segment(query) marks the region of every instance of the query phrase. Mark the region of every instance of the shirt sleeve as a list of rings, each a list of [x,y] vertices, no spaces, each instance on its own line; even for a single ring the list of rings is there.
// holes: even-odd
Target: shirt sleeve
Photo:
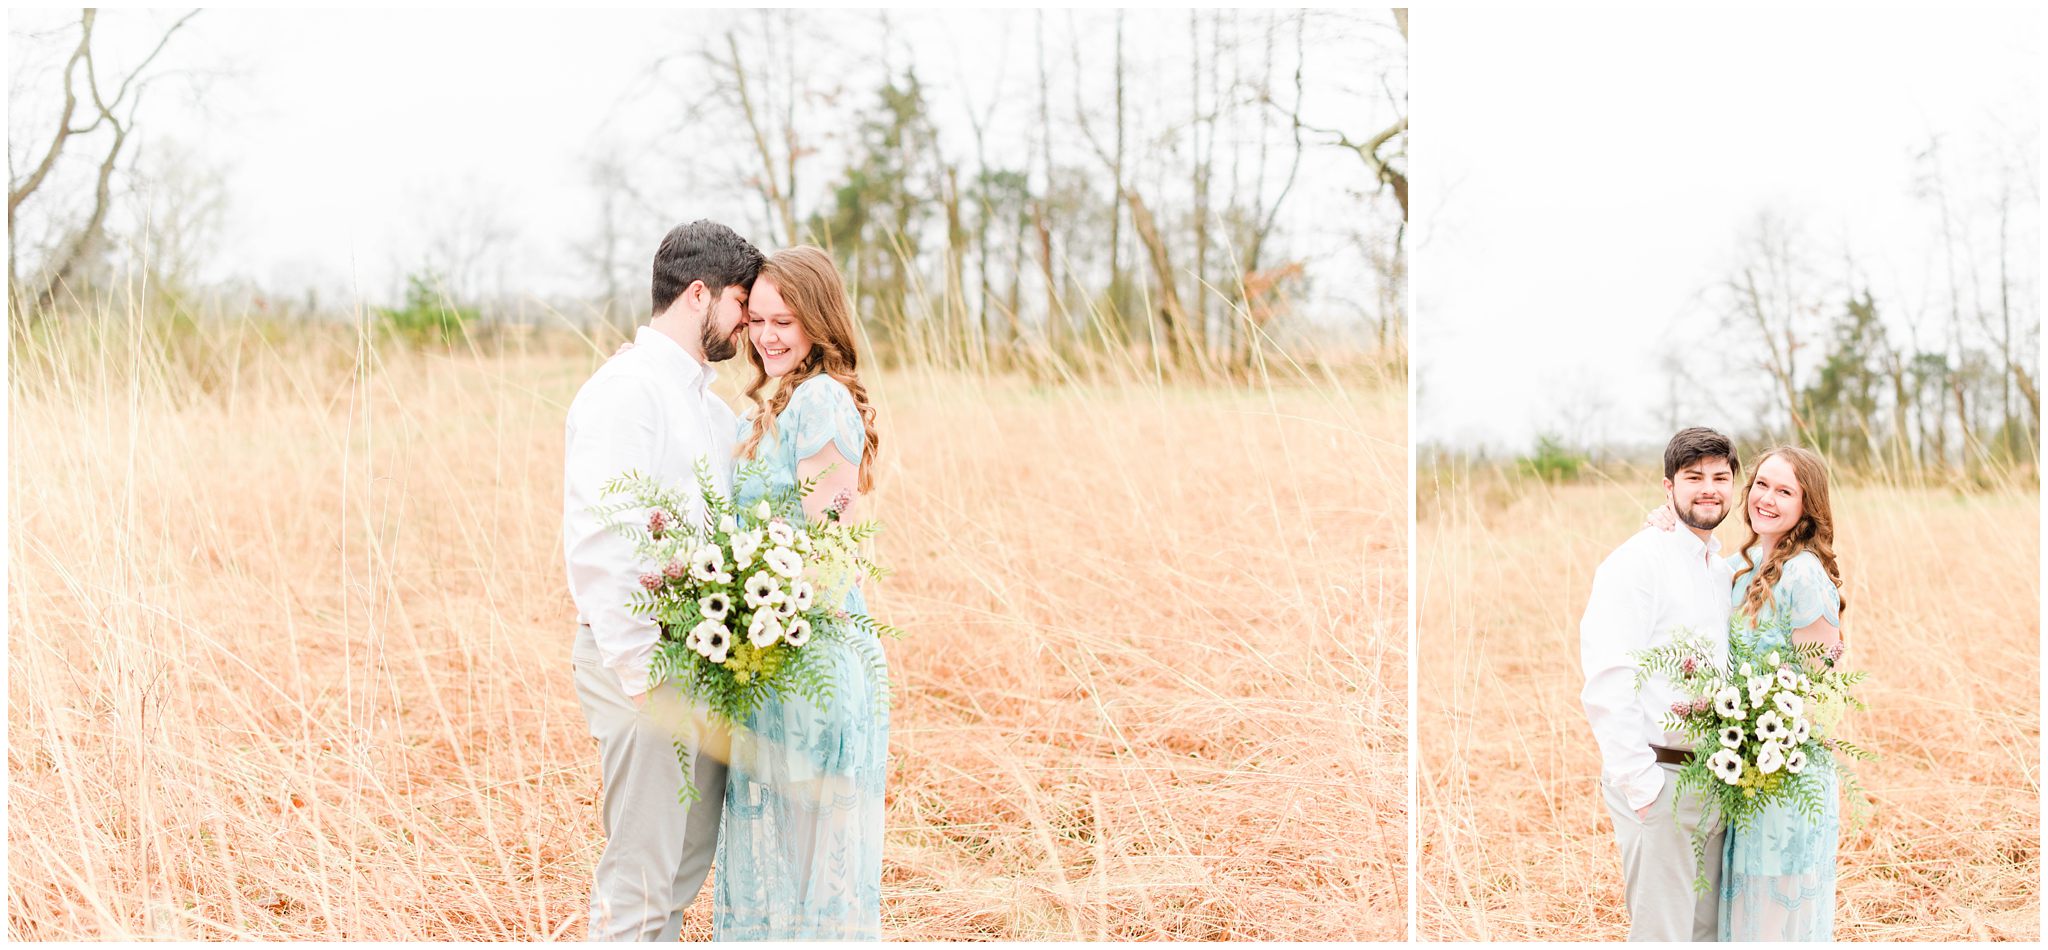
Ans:
[[[865,425],[851,394],[838,380],[821,374],[805,381],[793,395],[787,415],[794,460],[801,461],[817,455],[829,443],[837,447],[841,456],[857,465],[861,458],[865,443]]]
[[[1628,654],[1646,643],[1654,616],[1654,591],[1647,567],[1633,552],[1618,552],[1597,568],[1589,601],[1580,625],[1582,668],[1587,681],[1580,697],[1602,756],[1602,778],[1621,792],[1631,808],[1641,808],[1654,802],[1664,783],[1649,746],[1663,731],[1645,715],[1634,684],[1638,663]]]
[[[650,475],[655,467],[661,435],[658,394],[650,381],[628,377],[598,381],[572,405],[565,436],[565,494],[564,541],[571,594],[592,635],[601,662],[618,675],[623,692],[632,697],[648,691],[652,655],[659,637],[658,625],[635,614],[627,604],[644,569],[630,541],[608,528],[589,508],[603,503],[602,484],[630,470]],[[617,514],[619,520],[645,519],[645,510]]]
[[[1826,619],[1830,625],[1839,627],[1839,591],[1828,577],[1823,566],[1814,554],[1803,552],[1787,562],[1774,596],[1782,598],[1791,629],[1796,630],[1809,626],[1817,620]]]

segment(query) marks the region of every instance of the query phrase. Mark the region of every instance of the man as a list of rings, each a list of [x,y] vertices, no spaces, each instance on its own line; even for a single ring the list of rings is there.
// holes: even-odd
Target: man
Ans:
[[[1632,940],[1672,941],[1717,939],[1722,832],[1719,819],[1694,793],[1676,797],[1676,773],[1692,754],[1681,735],[1666,733],[1659,723],[1674,702],[1686,697],[1660,678],[1634,688],[1638,664],[1630,653],[1662,645],[1681,629],[1705,636],[1725,656],[1732,579],[1712,534],[1732,506],[1740,462],[1728,439],[1711,429],[1689,428],[1674,435],[1664,451],[1665,499],[1687,531],[1643,529],[1610,554],[1598,568],[1581,625],[1581,659],[1586,682],[1581,698],[1602,755],[1601,791],[1612,817],[1622,857]],[[1696,893],[1692,837],[1698,829],[1713,829],[1706,841],[1707,893]]]
[[[590,940],[677,940],[686,909],[702,886],[715,852],[725,781],[724,764],[704,751],[705,736],[674,683],[649,686],[649,672],[660,629],[626,606],[642,570],[628,541],[603,527],[590,509],[600,504],[603,483],[631,469],[678,486],[693,486],[696,461],[707,458],[718,489],[729,490],[736,430],[736,416],[709,388],[715,374],[710,364],[732,358],[745,327],[744,302],[765,259],[760,251],[721,224],[699,221],[670,230],[653,259],[652,320],[636,332],[635,346],[604,363],[581,388],[570,406],[566,423],[564,541],[569,583],[580,621],[573,653],[574,682],[591,734],[599,742],[603,781],[603,824],[607,840],[597,865],[590,905]],[[694,761],[688,777],[698,791],[693,805],[678,801],[686,779],[678,759],[678,746]]]

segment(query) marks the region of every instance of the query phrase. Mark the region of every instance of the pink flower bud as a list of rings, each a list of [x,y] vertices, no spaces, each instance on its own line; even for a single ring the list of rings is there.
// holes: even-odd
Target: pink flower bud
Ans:
[[[1674,715],[1682,717],[1690,714],[1694,707],[1691,701],[1680,700],[1671,704],[1671,710]]]
[[[686,576],[688,569],[687,565],[679,558],[667,563],[662,572],[668,579],[679,580]]]
[[[1704,696],[1695,700],[1692,705],[1693,712],[1696,714],[1703,714],[1712,709],[1712,701]]]
[[[654,591],[660,588],[663,582],[663,578],[659,573],[643,573],[639,578],[639,582],[647,591]]]
[[[663,535],[668,525],[667,513],[657,508],[650,515],[648,523],[648,530],[651,536],[658,539]]]
[[[1686,657],[1681,664],[1682,671],[1688,675],[1696,673],[1698,667],[1698,660],[1693,657]]]
[[[836,522],[841,520],[844,513],[853,501],[853,492],[849,489],[845,489],[836,494],[827,509],[826,514],[829,520]]]

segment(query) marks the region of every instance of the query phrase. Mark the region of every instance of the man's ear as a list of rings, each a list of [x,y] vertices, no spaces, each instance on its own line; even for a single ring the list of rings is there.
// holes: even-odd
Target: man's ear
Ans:
[[[1662,480],[1663,489],[1669,500],[1674,487],[1673,481],[1667,477]]]
[[[685,291],[685,296],[690,299],[694,307],[702,309],[708,305],[709,297],[708,289],[702,280],[694,280]]]

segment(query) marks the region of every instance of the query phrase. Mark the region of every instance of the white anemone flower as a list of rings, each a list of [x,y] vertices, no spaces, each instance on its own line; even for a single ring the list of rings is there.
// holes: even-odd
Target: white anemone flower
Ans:
[[[776,573],[786,578],[795,578],[801,573],[803,565],[801,557],[794,551],[785,547],[776,547],[763,556],[764,562]]]
[[[1800,678],[1790,667],[1780,667],[1776,677],[1778,685],[1783,689],[1792,690],[1798,689],[1800,685]]]
[[[1774,651],[1767,656],[1766,661],[1767,665],[1774,668],[1781,666],[1781,659],[1778,652]]]
[[[734,534],[730,540],[736,568],[743,570],[752,566],[754,556],[761,544],[761,533],[756,531]]]
[[[698,581],[715,582],[724,569],[723,554],[716,545],[704,545],[695,550],[691,557],[690,572]]]
[[[799,611],[808,611],[812,607],[815,594],[812,584],[807,580],[799,579],[793,585],[791,591],[791,601]]]
[[[1741,665],[1738,672],[1740,677],[1748,678],[1754,675],[1754,671],[1750,663],[1746,662]]]
[[[727,617],[731,609],[731,597],[723,592],[713,592],[699,599],[698,604],[702,616],[710,621],[722,621]]]
[[[767,537],[773,544],[783,547],[793,546],[797,535],[788,523],[779,519],[770,523],[767,527]]]
[[[729,635],[729,630],[724,624],[714,619],[707,619],[702,621],[691,630],[687,642],[693,651],[708,657],[714,651],[715,646],[727,642]]]
[[[1785,691],[1780,691],[1772,697],[1776,709],[1784,715],[1787,719],[1796,721],[1803,713],[1803,701],[1796,693]]]
[[[771,611],[762,611],[755,614],[748,631],[748,640],[756,648],[766,648],[782,638],[784,632],[782,626]]]
[[[1740,719],[1745,715],[1740,690],[1734,686],[1728,686],[1719,691],[1714,698],[1714,707],[1717,715],[1725,719]]]
[[[795,541],[795,547],[801,553],[807,555],[813,552],[812,541],[808,534],[797,534]]]
[[[1757,720],[1755,725],[1758,738],[1766,742],[1777,742],[1791,738],[1791,730],[1783,721],[1776,711],[1765,711]]]
[[[739,530],[734,516],[730,514],[726,514],[721,517],[718,527],[721,532],[730,535],[735,533]]]
[[[755,516],[759,519],[765,521],[772,517],[772,509],[768,501],[764,499],[759,502],[754,510]]]
[[[1807,756],[1803,750],[1795,748],[1787,755],[1784,767],[1787,772],[1794,775],[1800,774],[1803,770],[1807,763]]]
[[[802,647],[807,643],[812,631],[809,621],[801,616],[792,620],[783,631],[783,641],[794,647]]]
[[[775,580],[772,576],[766,573],[756,573],[746,581],[744,600],[749,609],[759,609],[770,605],[775,594],[780,592]]]
[[[1724,749],[1717,752],[1707,760],[1709,769],[1726,784],[1733,785],[1740,781],[1743,771],[1743,762],[1739,754],[1732,750]]]
[[[731,633],[724,623],[712,621],[704,621],[692,630],[691,636],[693,649],[714,663],[724,663],[731,643]]]
[[[1756,766],[1761,774],[1770,775],[1786,765],[1786,757],[1778,744],[1766,742],[1762,747],[1757,759]]]
[[[1755,676],[1748,678],[1747,685],[1750,706],[1758,706],[1762,705],[1774,682],[1773,678],[1769,676]]]
[[[1792,742],[1796,745],[1803,745],[1809,741],[1811,735],[1809,723],[1803,718],[1794,719],[1792,730]]]
[[[1730,725],[1722,729],[1719,736],[1721,744],[1728,749],[1739,749],[1744,739],[1744,730],[1738,725]]]

